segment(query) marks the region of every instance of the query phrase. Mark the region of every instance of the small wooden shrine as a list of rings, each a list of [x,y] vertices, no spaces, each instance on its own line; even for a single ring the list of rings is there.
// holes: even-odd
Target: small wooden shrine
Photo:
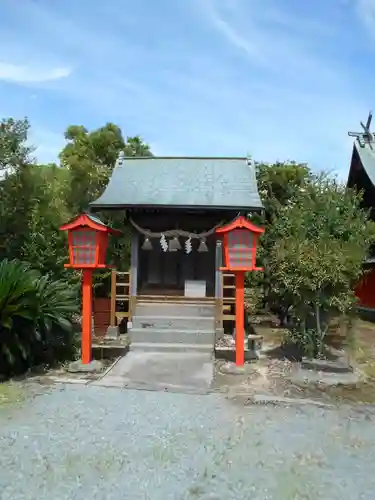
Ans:
[[[370,130],[372,115],[370,112],[366,124],[361,122],[362,131],[358,132],[349,132],[349,136],[355,138],[347,183],[347,187],[352,188],[363,192],[362,207],[370,211],[371,217],[375,222],[375,136]],[[356,288],[356,294],[359,300],[359,306],[364,310],[375,314],[375,245],[371,250],[370,254],[364,264],[364,266],[367,271],[365,275]]]
[[[137,317],[148,318],[155,331],[162,331],[164,326],[152,320],[151,315],[161,317],[168,303],[180,306],[180,313],[172,315],[183,332],[187,331],[187,326],[177,321],[177,316],[191,314],[192,308],[181,308],[184,303],[213,305],[214,329],[220,328],[225,317],[234,320],[235,283],[233,273],[220,273],[223,260],[222,242],[216,235],[216,230],[241,215],[245,215],[263,208],[258,192],[254,164],[249,158],[209,158],[191,157],[187,158],[167,157],[125,158],[121,153],[105,192],[89,206],[91,211],[110,210],[121,211],[124,215],[124,222],[131,230],[131,260],[129,273],[115,274],[112,286],[112,322],[127,316],[131,328],[140,330],[139,336],[148,329]],[[129,307],[121,310],[117,303],[128,301]]]

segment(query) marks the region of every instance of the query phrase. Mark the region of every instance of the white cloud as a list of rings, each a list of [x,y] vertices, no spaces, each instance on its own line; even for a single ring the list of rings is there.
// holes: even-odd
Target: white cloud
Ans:
[[[19,84],[42,83],[68,77],[72,73],[72,69],[65,67],[46,68],[33,65],[18,65],[1,61],[0,62],[0,80]]]
[[[61,133],[53,132],[37,125],[36,126],[32,126],[29,141],[30,144],[36,147],[36,148],[33,154],[41,164],[45,163],[58,162],[58,155],[65,144],[63,132],[62,130]]]
[[[360,19],[365,25],[369,30],[372,35],[375,35],[375,0],[355,0],[357,5],[357,11]]]
[[[264,61],[264,51],[258,41],[253,38],[250,40],[244,37],[231,26],[231,24],[221,17],[213,2],[210,0],[204,0],[199,7],[203,7],[216,29],[222,33],[228,40],[231,43],[238,48],[243,51],[254,61],[260,62]]]
[[[347,136],[347,132],[366,116],[369,106],[368,95],[364,89],[359,93],[353,62],[344,52],[350,43],[346,32],[348,27],[340,24],[341,15],[328,17],[328,6],[309,17],[306,12],[283,8],[276,0],[232,0],[229,9],[227,0],[196,0],[197,12],[204,16],[208,25],[216,29],[227,48],[235,51],[237,60],[242,61],[244,78],[224,86],[216,81],[214,91],[211,84],[211,96],[226,89],[227,97],[221,100],[220,107],[224,116],[229,116],[232,107],[232,120],[225,120],[230,131],[238,130],[238,136],[230,139],[239,145],[248,139],[248,145],[256,159],[271,160],[278,158],[293,158],[298,161],[307,161],[316,168],[340,171],[344,178],[350,161],[351,140]],[[359,0],[374,7],[373,13],[375,20],[375,0]]]
[[[140,31],[124,25],[128,18],[141,23],[144,12],[133,3],[125,10],[121,1],[99,3],[87,11],[82,2],[72,2],[72,9],[60,11],[46,2],[27,2],[17,15],[18,31],[28,35],[23,38],[10,27],[0,31],[0,59],[14,64],[0,65],[0,78],[19,83],[44,83],[54,79],[53,92],[64,109],[44,109],[43,92],[38,93],[38,106],[30,107],[33,113],[37,107],[39,125],[56,130],[56,123],[79,121],[88,127],[99,126],[106,121],[114,121],[123,127],[124,135],[140,134],[151,144],[155,154],[225,154],[244,155],[249,149],[256,159],[270,161],[286,158],[311,162],[315,167],[346,170],[349,164],[351,143],[346,130],[354,128],[360,119],[365,119],[370,105],[370,99],[348,53],[350,34],[364,43],[365,35],[353,26],[340,26],[340,16],[329,16],[329,8],[358,8],[363,20],[375,19],[374,0],[350,0],[350,5],[343,6],[343,2],[318,2],[323,9],[307,14],[302,7],[295,8],[277,0],[194,0],[176,8],[173,1],[168,12]],[[42,162],[54,159],[62,144],[61,139],[38,132],[33,142],[41,145],[36,153]],[[22,66],[23,61],[49,61],[48,67]],[[67,61],[78,69],[67,79],[62,78],[71,74],[61,61]],[[185,27],[193,36],[181,36]],[[172,33],[169,27],[177,25],[179,29]]]

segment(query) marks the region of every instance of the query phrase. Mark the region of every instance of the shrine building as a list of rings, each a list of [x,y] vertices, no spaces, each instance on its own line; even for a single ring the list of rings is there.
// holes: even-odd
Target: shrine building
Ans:
[[[356,189],[363,192],[362,207],[370,212],[370,218],[375,222],[375,138],[370,129],[372,119],[372,115],[370,112],[366,125],[361,122],[362,132],[349,132],[349,135],[355,138],[354,140],[351,160],[347,183],[347,187]],[[371,318],[375,318],[375,246],[373,246],[368,257],[364,263],[366,273],[356,288],[356,293],[359,303],[359,308],[361,312],[368,313]]]
[[[132,349],[152,349],[157,344],[172,349],[191,347],[197,350],[212,350],[215,339],[223,330],[224,322],[234,320],[235,291],[234,276],[220,272],[223,256],[221,240],[216,236],[216,229],[239,216],[261,211],[263,207],[258,192],[254,163],[248,158],[222,157],[213,158],[189,157],[157,157],[127,158],[121,153],[107,187],[99,198],[90,204],[90,212],[114,210],[124,213],[124,225],[131,229],[131,258],[129,271],[125,273],[113,272],[111,326],[115,327],[123,318],[127,318]]]

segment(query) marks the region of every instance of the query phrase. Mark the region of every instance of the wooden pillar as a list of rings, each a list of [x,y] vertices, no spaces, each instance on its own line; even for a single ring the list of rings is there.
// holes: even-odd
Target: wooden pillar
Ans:
[[[216,242],[215,253],[215,312],[215,326],[217,338],[222,335],[223,329],[223,281],[222,271],[219,270],[222,266],[223,255],[222,246],[222,242],[219,238]]]
[[[131,261],[130,265],[131,277],[131,295],[132,297],[137,295],[138,279],[138,267],[139,245],[139,233],[133,229],[131,240]]]
[[[130,312],[129,320],[130,322],[132,317],[136,303],[136,299],[138,287],[138,271],[139,249],[139,233],[133,229],[131,239],[131,248],[130,277],[130,293],[129,314]]]
[[[112,327],[116,327],[116,295],[117,289],[116,285],[117,279],[117,272],[114,268],[111,273],[111,300],[110,321],[110,326]]]
[[[236,366],[244,366],[244,340],[245,342],[244,333],[244,272],[235,272],[236,280]]]
[[[89,364],[92,359],[92,269],[83,269],[82,288],[82,330],[81,353],[82,364]]]
[[[220,269],[222,266],[222,241],[217,239],[216,243],[215,266],[215,298],[221,299],[222,297],[222,271],[221,273]]]

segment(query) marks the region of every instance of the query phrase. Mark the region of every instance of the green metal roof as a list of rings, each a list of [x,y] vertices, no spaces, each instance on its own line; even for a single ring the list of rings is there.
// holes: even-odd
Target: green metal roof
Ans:
[[[263,208],[258,192],[254,164],[247,158],[200,158],[190,157],[186,158],[168,157],[124,158],[121,154],[109,182],[103,194],[95,201],[90,204],[92,209],[144,207],[206,208],[244,210],[258,209]]]
[[[375,144],[371,144],[374,149],[371,149],[369,142],[361,142],[361,144],[358,140],[354,140],[354,147],[358,153],[361,163],[367,174],[372,184],[375,186]]]
[[[93,215],[89,213],[86,213],[86,216],[92,221],[97,224],[102,225],[106,227],[107,227],[105,223],[100,219],[96,216]]]

